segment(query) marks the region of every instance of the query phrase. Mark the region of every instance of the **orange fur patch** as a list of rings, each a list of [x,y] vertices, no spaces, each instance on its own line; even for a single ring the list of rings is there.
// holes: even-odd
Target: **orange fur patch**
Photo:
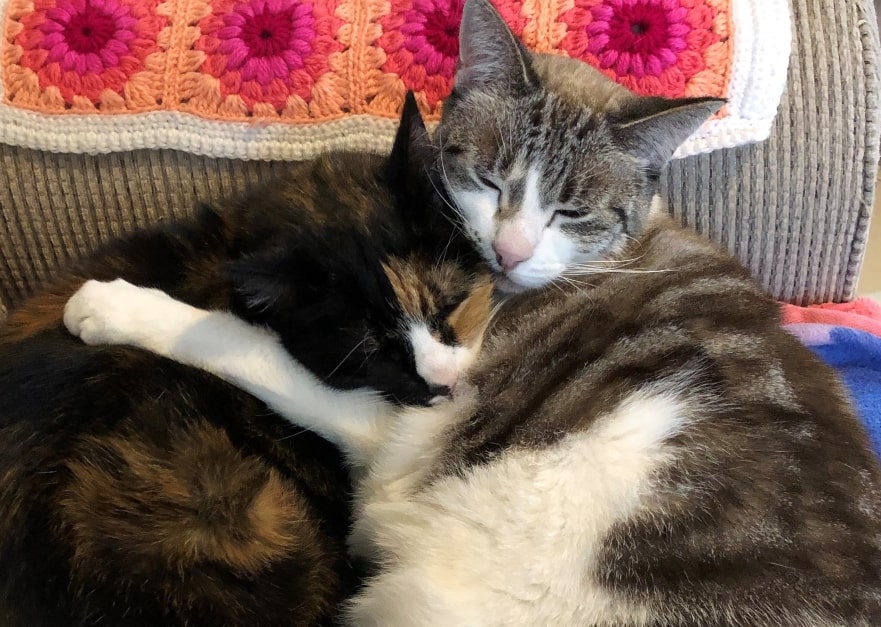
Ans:
[[[414,318],[420,317],[424,312],[426,308],[434,309],[433,296],[423,280],[420,280],[425,271],[421,266],[408,261],[392,258],[382,265],[398,301],[405,313]]]
[[[94,557],[96,562],[109,536],[136,560],[163,563],[185,569],[203,561],[216,562],[242,574],[254,573],[297,550],[317,544],[316,533],[307,503],[276,472],[257,457],[245,456],[235,449],[224,431],[201,421],[173,429],[162,441],[150,441],[139,433],[86,438],[75,460],[68,464],[72,479],[60,499],[62,515],[75,537],[76,552],[73,566],[89,570]]]
[[[486,283],[472,292],[470,296],[451,314],[448,321],[456,336],[458,343],[464,346],[472,346],[480,340],[489,323],[492,306],[492,297],[493,287],[491,283]]]
[[[43,331],[61,326],[63,319],[64,305],[86,280],[80,277],[68,277],[54,283],[44,292],[32,297],[10,312],[5,322],[0,327],[0,342],[15,342],[31,337]]]

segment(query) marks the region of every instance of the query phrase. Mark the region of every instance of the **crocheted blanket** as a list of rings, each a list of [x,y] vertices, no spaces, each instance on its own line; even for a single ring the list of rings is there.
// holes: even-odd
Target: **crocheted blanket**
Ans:
[[[427,119],[437,121],[441,100],[449,93],[456,61],[462,0],[0,0],[2,35],[0,53],[0,142],[49,151],[95,153],[145,148],[173,148],[216,157],[267,159],[303,159],[330,148],[388,149],[405,92],[413,89]],[[638,93],[668,96],[727,96],[728,105],[681,147],[678,157],[767,138],[784,88],[790,45],[790,20],[787,0],[493,0],[506,20],[531,49],[579,57]]]

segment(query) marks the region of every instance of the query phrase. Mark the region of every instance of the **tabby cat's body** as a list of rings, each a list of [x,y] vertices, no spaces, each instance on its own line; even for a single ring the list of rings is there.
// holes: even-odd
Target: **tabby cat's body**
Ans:
[[[384,567],[356,599],[352,625],[558,625],[682,627],[735,626],[819,627],[881,625],[881,472],[834,373],[779,326],[777,305],[758,289],[745,270],[725,253],[661,217],[625,253],[638,259],[630,273],[595,273],[581,285],[517,296],[502,309],[465,381],[458,404],[432,416],[405,414],[360,491],[352,547]]]
[[[359,406],[377,390],[389,402],[425,403],[437,394],[448,364],[469,350],[459,340],[474,336],[477,312],[460,306],[480,277],[455,265],[448,224],[417,218],[418,209],[436,202],[426,194],[427,181],[410,166],[410,155],[427,137],[412,100],[407,112],[419,137],[405,123],[391,157],[334,154],[292,167],[289,174],[217,209],[203,208],[193,220],[134,235],[105,247],[12,314],[0,331],[0,621],[4,627],[47,627],[95,625],[215,627],[328,624],[356,581],[343,546],[350,522],[350,485],[338,450],[316,435],[281,420],[256,399],[207,374],[128,347],[87,347],[66,332],[61,322],[65,300],[88,278],[120,278],[162,290],[196,306],[223,309],[270,329],[261,333],[280,342],[314,373],[300,389],[301,399],[319,399],[325,389],[334,392],[334,409],[345,414],[347,404]],[[216,354],[235,347],[235,338],[217,337],[211,345]],[[451,262],[434,263],[443,249]],[[416,294],[406,302],[397,299],[399,293]],[[422,333],[415,347],[411,331]]]

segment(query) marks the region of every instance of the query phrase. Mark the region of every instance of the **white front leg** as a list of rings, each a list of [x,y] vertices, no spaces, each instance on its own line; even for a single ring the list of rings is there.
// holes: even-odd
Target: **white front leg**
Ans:
[[[139,347],[175,361],[207,371],[255,396],[289,421],[316,432],[341,448],[352,464],[362,466],[369,463],[385,435],[384,431],[395,408],[369,389],[345,391],[326,386],[287,352],[272,331],[252,325],[227,312],[203,310],[174,299],[160,290],[138,287],[120,279],[109,282],[87,281],[65,305],[64,322],[68,330],[88,344],[123,344]]]

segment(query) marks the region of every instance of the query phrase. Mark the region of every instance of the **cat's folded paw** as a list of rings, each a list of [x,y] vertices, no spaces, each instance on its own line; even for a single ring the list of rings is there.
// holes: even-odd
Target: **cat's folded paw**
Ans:
[[[68,331],[90,345],[111,344],[138,344],[140,333],[146,318],[151,316],[151,304],[168,296],[157,290],[138,287],[120,279],[108,282],[88,281],[69,299],[65,306],[63,320]]]

